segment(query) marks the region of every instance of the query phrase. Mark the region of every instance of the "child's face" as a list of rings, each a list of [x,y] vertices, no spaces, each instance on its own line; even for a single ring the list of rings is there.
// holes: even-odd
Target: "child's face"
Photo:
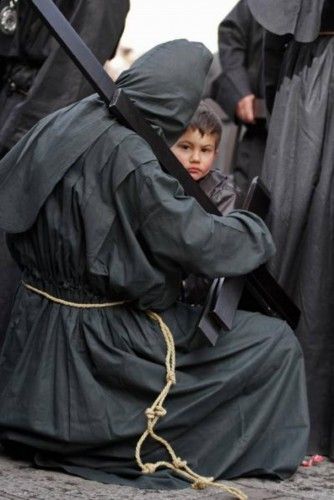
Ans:
[[[194,180],[197,181],[206,176],[209,172],[216,157],[217,153],[216,142],[217,138],[215,134],[207,134],[201,135],[198,129],[193,129],[189,128],[171,148],[172,151]]]

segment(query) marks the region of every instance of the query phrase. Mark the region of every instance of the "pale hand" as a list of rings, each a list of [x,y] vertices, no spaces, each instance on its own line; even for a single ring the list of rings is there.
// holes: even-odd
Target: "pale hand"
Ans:
[[[250,94],[240,99],[236,106],[236,115],[238,119],[247,124],[254,124],[255,122],[255,96],[254,94]]]

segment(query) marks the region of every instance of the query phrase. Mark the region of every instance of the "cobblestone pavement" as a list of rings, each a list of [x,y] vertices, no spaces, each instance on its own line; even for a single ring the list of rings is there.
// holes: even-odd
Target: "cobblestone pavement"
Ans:
[[[0,500],[7,500],[95,500],[219,500],[228,500],[232,498],[213,488],[201,491],[195,491],[190,488],[183,490],[164,491],[150,490],[142,490],[114,485],[106,485],[59,473],[35,469],[27,462],[11,460],[0,454]],[[296,499],[305,500],[311,499],[318,500],[334,500],[334,464],[327,461],[312,468],[300,468],[297,474],[289,480],[282,482],[252,479],[243,479],[232,483],[248,494],[249,500],[292,500]]]

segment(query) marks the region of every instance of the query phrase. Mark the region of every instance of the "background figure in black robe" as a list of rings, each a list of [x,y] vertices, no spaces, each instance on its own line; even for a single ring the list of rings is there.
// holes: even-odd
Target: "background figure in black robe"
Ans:
[[[334,7],[333,2],[323,0],[308,2],[285,0],[249,0],[249,5],[260,22],[273,33],[266,38],[266,57],[267,93],[272,108],[275,89],[276,97],[273,108],[263,170],[263,178],[271,192],[272,198],[269,222],[277,247],[277,255],[272,259],[271,270],[301,309],[302,313],[297,332],[305,354],[311,417],[311,434],[309,452],[326,454],[334,459],[334,412],[333,407],[334,367],[334,254],[333,250],[334,230],[334,185],[334,36],[318,34],[334,30]]]
[[[11,36],[0,30],[0,158],[39,120],[44,116],[92,93],[91,87],[49,32],[37,15],[23,0],[17,3],[18,25],[16,30]],[[56,4],[97,57],[103,63],[113,56],[124,28],[125,20],[129,7],[129,0],[54,0]],[[7,250],[3,232],[0,231],[0,342],[8,321],[10,306],[18,283],[19,273]],[[9,0],[0,0],[0,11],[9,5]]]
[[[231,119],[247,127],[237,147],[237,152],[233,167],[237,185],[245,192],[251,179],[260,174],[261,170],[267,134],[265,118],[255,118],[254,111],[255,98],[263,99],[262,55],[263,29],[254,19],[250,11],[246,0],[241,0],[224,20],[220,23],[218,32],[219,54],[223,72],[215,84],[216,89],[214,97]]]

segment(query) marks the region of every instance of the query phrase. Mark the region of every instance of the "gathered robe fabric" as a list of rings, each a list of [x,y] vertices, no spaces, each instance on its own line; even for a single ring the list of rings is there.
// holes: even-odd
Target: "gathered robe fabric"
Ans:
[[[263,45],[263,28],[253,17],[248,6],[247,0],[240,0],[228,15],[222,21],[219,26],[218,33],[219,56],[222,70],[221,74],[215,83],[215,99],[232,120],[236,121],[235,109],[239,100],[248,95],[253,94],[260,99],[264,98],[263,75],[263,59],[262,55]],[[265,119],[258,119],[256,124],[247,124],[242,137],[238,144],[233,171],[237,185],[246,193],[249,184],[254,177],[260,175],[261,171],[267,135],[266,123]]]
[[[16,31],[11,37],[0,32],[0,158],[34,125],[43,117],[92,93],[92,88],[64,51],[53,38],[48,29],[26,2],[21,1],[17,4],[18,16],[18,26]],[[129,0],[56,0],[54,2],[73,26],[100,62],[103,63],[114,55],[125,24],[125,20],[129,7]],[[15,264],[7,253],[4,233],[0,231],[0,346],[7,325],[10,310],[20,274]],[[0,3],[1,7],[8,2],[3,0]],[[12,91],[12,85],[17,89]]]
[[[333,296],[334,279],[333,240],[333,226],[334,120],[334,36],[317,36],[320,30],[325,30],[331,21],[334,27],[334,8],[331,2],[299,2],[301,15],[296,26],[305,26],[304,37],[310,43],[300,43],[301,33],[295,39],[290,35],[290,40],[282,54],[281,64],[276,72],[279,77],[276,82],[277,91],[272,114],[264,163],[263,178],[271,193],[272,198],[268,221],[278,250],[270,265],[273,274],[301,309],[301,319],[296,333],[301,343],[305,356],[307,382],[311,421],[311,430],[309,448],[309,453],[320,453],[334,458],[334,412],[333,407],[334,367],[334,344],[333,325],[334,319]],[[306,4],[313,7],[306,16],[302,5]],[[271,15],[273,22],[276,17],[274,11]],[[274,34],[280,35],[276,25]],[[283,3],[277,1],[277,8]],[[319,24],[322,17],[324,24]],[[281,46],[277,40],[276,47]],[[268,56],[268,67],[271,62]]]
[[[46,119],[18,144],[0,165],[0,193],[18,193],[25,186],[38,186],[38,172],[43,182],[32,203],[21,198],[19,216],[9,195],[4,198],[10,220],[0,219],[0,226],[12,232],[8,237],[11,252],[21,269],[26,282],[65,300],[86,303],[125,300],[125,304],[109,308],[82,309],[57,304],[21,286],[17,294],[0,360],[0,438],[7,448],[26,446],[38,466],[56,468],[91,479],[147,488],[182,488],[188,484],[168,470],[160,470],[152,475],[142,474],[134,459],[135,444],[146,427],[145,409],[150,406],[164,385],[166,345],[158,325],[148,318],[147,310],[158,311],[172,331],[176,346],[176,383],[165,402],[167,413],[156,429],[197,472],[210,476],[231,478],[243,475],[269,475],[284,478],[293,473],[304,455],[308,433],[308,421],[302,354],[296,338],[284,322],[255,313],[237,312],[233,330],[222,333],[216,346],[210,346],[196,334],[197,309],[177,301],[183,276],[192,273],[213,277],[245,274],[266,261],[275,251],[270,234],[262,220],[246,211],[235,211],[225,217],[208,215],[192,197],[186,196],[178,181],[162,171],[152,151],[145,141],[110,117],[100,101],[93,96]],[[152,50],[123,75],[119,83],[153,123],[162,125],[162,132],[170,143],[183,132],[198,105],[204,80],[210,61],[207,51],[199,44],[176,41]],[[153,462],[167,457],[158,443],[147,440],[143,452],[143,462]],[[68,144],[71,164],[60,164],[61,174],[53,163],[57,156],[55,144],[63,137],[62,158]],[[10,181],[17,168],[16,159],[20,162],[22,186]],[[44,135],[50,138],[49,165],[44,163]],[[101,130],[85,126],[98,116]],[[61,128],[66,117],[72,125],[64,136]],[[42,173],[47,167],[54,175],[54,180]],[[198,78],[194,81],[190,69],[196,66]],[[188,90],[180,100],[182,85]]]

